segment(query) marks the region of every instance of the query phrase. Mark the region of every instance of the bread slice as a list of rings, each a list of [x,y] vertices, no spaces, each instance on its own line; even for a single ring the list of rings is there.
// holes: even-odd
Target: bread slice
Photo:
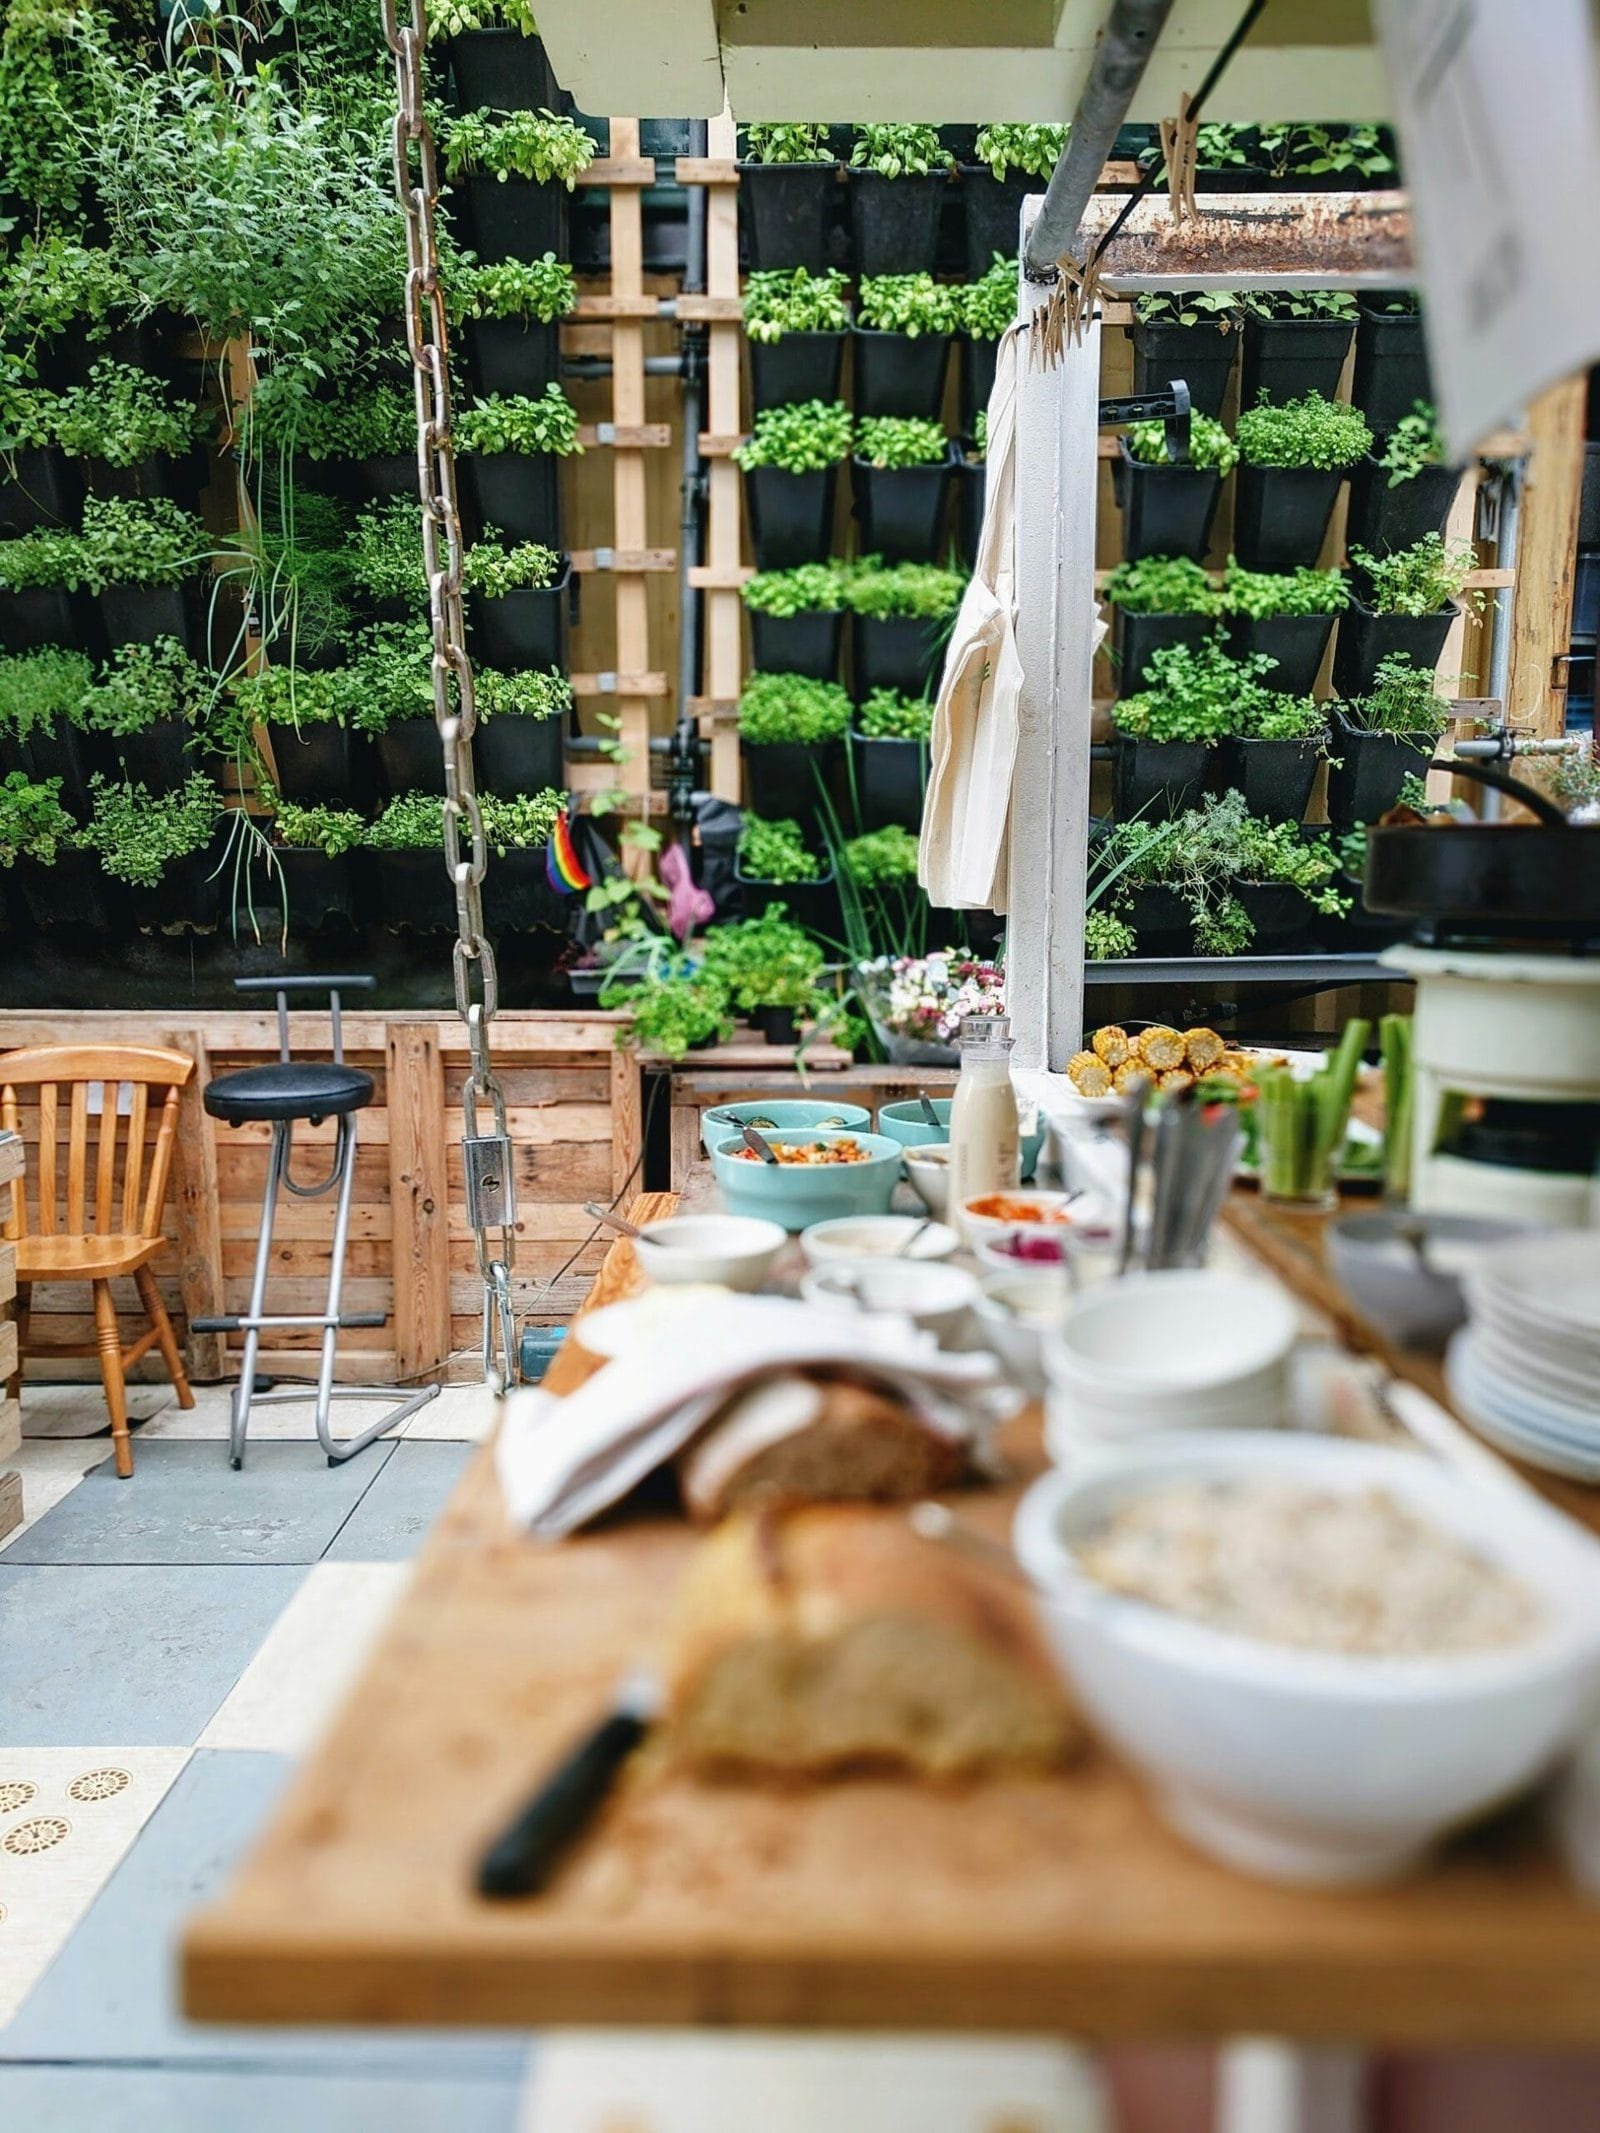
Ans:
[[[847,1378],[785,1372],[741,1391],[726,1403],[678,1459],[679,1482],[687,1510],[700,1523],[713,1523],[738,1505],[759,1501],[909,1500],[938,1491],[959,1479],[967,1462],[965,1442],[929,1426],[899,1398]]]
[[[899,1512],[830,1504],[783,1513],[753,1509],[737,1513],[702,1543],[679,1592],[671,1641],[668,1746],[694,1769],[825,1775],[854,1767],[890,1767],[932,1777],[968,1776],[991,1768],[1042,1769],[1057,1765],[1079,1739],[1079,1730],[1032,1621],[1026,1597],[1000,1573],[916,1535]]]

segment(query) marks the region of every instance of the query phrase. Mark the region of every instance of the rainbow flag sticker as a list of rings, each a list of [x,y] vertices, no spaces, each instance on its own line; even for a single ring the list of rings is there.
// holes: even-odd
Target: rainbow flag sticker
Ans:
[[[547,844],[546,861],[547,877],[551,886],[558,894],[569,895],[580,893],[594,886],[593,881],[580,862],[573,839],[567,813],[563,811],[558,817]]]

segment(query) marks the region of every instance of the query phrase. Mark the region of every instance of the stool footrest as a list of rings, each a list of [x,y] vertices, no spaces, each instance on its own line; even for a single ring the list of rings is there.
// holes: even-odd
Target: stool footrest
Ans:
[[[342,1329],[383,1327],[388,1321],[388,1314],[376,1312],[336,1314],[265,1314],[252,1320],[246,1313],[198,1317],[190,1321],[190,1329],[197,1333],[247,1331],[252,1325],[258,1329],[304,1328],[310,1327],[325,1328],[333,1324]]]

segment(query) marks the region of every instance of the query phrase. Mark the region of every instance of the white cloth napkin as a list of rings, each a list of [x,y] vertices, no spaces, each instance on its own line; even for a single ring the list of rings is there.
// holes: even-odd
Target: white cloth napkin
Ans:
[[[600,1515],[687,1445],[727,1394],[745,1383],[788,1368],[838,1364],[903,1396],[930,1428],[975,1441],[998,1412],[999,1365],[988,1354],[946,1353],[907,1318],[847,1311],[833,1312],[781,1299],[729,1295],[690,1309],[673,1321],[671,1335],[643,1343],[612,1361],[566,1399],[530,1387],[510,1393],[497,1443],[497,1466],[509,1516],[539,1539],[559,1539]]]

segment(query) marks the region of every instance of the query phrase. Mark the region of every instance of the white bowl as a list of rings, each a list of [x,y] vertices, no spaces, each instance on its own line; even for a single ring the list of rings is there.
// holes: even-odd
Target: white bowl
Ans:
[[[964,1200],[957,1213],[958,1225],[974,1245],[1015,1232],[1048,1234],[1063,1231],[1074,1220],[1083,1219],[1087,1211],[1084,1196],[1062,1191],[1019,1187],[998,1195],[1021,1205],[1028,1205],[1040,1209],[1040,1220],[1031,1220],[1000,1217],[973,1212],[976,1204],[996,1198],[995,1194],[983,1193]],[[1103,1212],[1097,1204],[1094,1211],[1097,1217]]]
[[[1178,1391],[1187,1399],[1244,1387],[1285,1362],[1298,1334],[1298,1311],[1288,1293],[1271,1281],[1200,1269],[1140,1273],[1086,1290],[1071,1302],[1045,1358],[1053,1379],[1135,1399]]]
[[[1144,1441],[1038,1481],[1020,1504],[1014,1537],[1021,1564],[1041,1589],[1041,1609],[1057,1654],[1095,1728],[1152,1781],[1163,1814],[1200,1849],[1267,1880],[1327,1885],[1387,1880],[1405,1871],[1436,1837],[1512,1797],[1543,1773],[1587,1725],[1600,1672],[1600,1556],[1590,1538],[1537,1503],[1519,1504],[1422,1455],[1311,1435],[1247,1436],[1223,1433]],[[1131,1493],[1181,1479],[1269,1474],[1353,1492],[1382,1486],[1427,1521],[1461,1536],[1536,1592],[1548,1619],[1527,1642],[1496,1652],[1436,1659],[1382,1659],[1288,1649],[1237,1637],[1106,1591],[1077,1568],[1072,1543]]]
[[[947,1212],[949,1189],[949,1143],[908,1145],[904,1160],[906,1174],[913,1188],[931,1215],[942,1218]]]
[[[801,1278],[801,1298],[821,1306],[905,1315],[941,1340],[957,1333],[980,1295],[976,1277],[963,1269],[940,1264],[918,1264],[911,1260],[835,1260],[816,1266]]]
[[[1048,1330],[1042,1346],[1046,1385],[1045,1443],[1052,1460],[1067,1466],[1102,1448],[1169,1431],[1264,1430],[1284,1427],[1289,1415],[1289,1376],[1283,1367],[1241,1388],[1229,1388],[1225,1396],[1202,1399],[1175,1393],[1161,1399],[1146,1393],[1132,1398],[1125,1393],[1063,1383],[1052,1376]]]
[[[984,1277],[975,1312],[983,1341],[1004,1364],[1010,1377],[1021,1389],[1037,1399],[1046,1390],[1042,1351],[1043,1340],[1063,1311],[1071,1293],[1064,1268],[1041,1267],[997,1272]]]
[[[747,1217],[709,1215],[673,1217],[645,1225],[642,1237],[635,1241],[635,1256],[648,1281],[659,1284],[709,1283],[743,1291],[755,1290],[769,1274],[788,1236],[778,1223]]]
[[[813,1266],[834,1259],[884,1259],[898,1255],[916,1229],[924,1231],[907,1257],[918,1261],[943,1260],[956,1251],[959,1240],[954,1230],[941,1223],[924,1224],[922,1217],[889,1215],[842,1217],[811,1225],[800,1233],[799,1243],[806,1258]]]

